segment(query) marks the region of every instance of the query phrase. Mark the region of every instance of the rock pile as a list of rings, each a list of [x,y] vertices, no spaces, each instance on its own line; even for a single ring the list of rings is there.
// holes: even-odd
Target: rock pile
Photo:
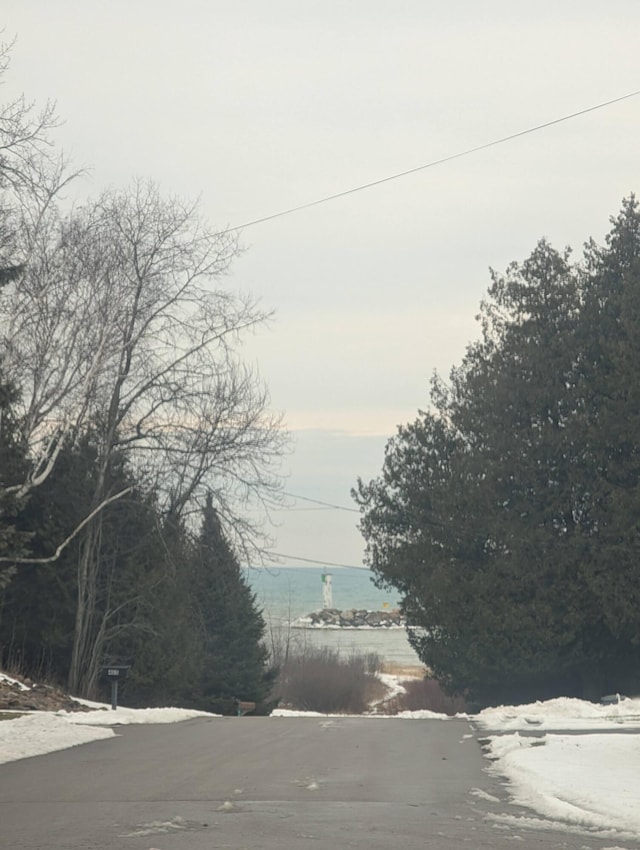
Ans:
[[[296,621],[294,625],[301,628],[400,628],[405,626],[404,618],[398,609],[378,611],[371,611],[360,609],[339,610],[335,609],[324,609],[318,612],[314,612]]]

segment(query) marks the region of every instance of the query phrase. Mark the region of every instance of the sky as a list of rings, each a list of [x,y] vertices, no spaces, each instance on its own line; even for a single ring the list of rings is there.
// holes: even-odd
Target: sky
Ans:
[[[200,199],[202,212],[216,228],[234,227],[436,161],[640,90],[637,36],[640,26],[638,0],[542,0],[532,5],[503,0],[433,2],[429,0],[271,0],[181,0],[114,0],[107,4],[36,0],[4,0],[0,17],[5,42],[17,37],[3,98],[22,92],[39,103],[53,99],[64,122],[55,137],[77,165],[90,168],[81,190],[91,195],[141,176],[157,182],[165,194]],[[258,369],[292,436],[292,452],[283,459],[284,491],[348,509],[338,510],[291,497],[273,517],[272,550],[284,565],[310,561],[362,565],[364,548],[349,492],[360,476],[366,481],[381,473],[385,441],[429,404],[429,382],[435,369],[445,376],[480,332],[475,318],[490,281],[489,267],[502,270],[513,260],[524,260],[543,236],[558,248],[571,245],[577,253],[589,236],[601,241],[623,198],[640,189],[640,97],[633,97],[518,138],[310,208],[241,229],[243,248],[223,285],[253,294],[274,315],[271,323],[246,342],[242,355]]]
[[[458,715],[458,719],[470,720],[470,731],[462,735],[461,744],[473,744],[481,734],[490,772],[506,784],[511,801],[526,808],[526,813],[510,814],[499,799],[476,787],[469,793],[481,799],[496,828],[565,830],[598,839],[612,839],[607,850],[623,850],[617,841],[636,842],[640,836],[640,791],[637,780],[640,751],[640,699],[625,699],[613,705],[592,704],[578,699],[562,698],[520,706],[502,706],[486,709],[476,716]],[[114,736],[117,732],[112,727],[135,723],[173,723],[206,713],[172,708],[132,709],[82,701],[95,710],[87,712],[36,712],[0,722],[0,764]],[[394,716],[366,715],[368,722],[389,723],[422,720],[448,721],[452,718],[423,709]],[[311,713],[276,710],[273,722],[295,722],[295,716],[327,716]],[[397,676],[382,676],[391,693],[404,690]],[[0,672],[0,680],[16,681]]]

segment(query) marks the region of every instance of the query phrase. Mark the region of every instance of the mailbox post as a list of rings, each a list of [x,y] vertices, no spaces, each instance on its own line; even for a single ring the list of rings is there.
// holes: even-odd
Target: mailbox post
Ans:
[[[129,666],[119,665],[109,665],[104,668],[105,675],[111,684],[111,706],[112,710],[116,710],[117,706],[118,690],[118,683],[125,678],[129,669]]]

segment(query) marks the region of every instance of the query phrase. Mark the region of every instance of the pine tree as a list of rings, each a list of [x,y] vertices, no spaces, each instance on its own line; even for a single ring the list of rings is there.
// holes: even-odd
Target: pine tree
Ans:
[[[131,663],[131,670],[124,685],[123,698],[127,705],[138,707],[159,706],[188,706],[201,669],[202,643],[193,625],[192,584],[191,567],[194,555],[193,541],[181,520],[172,514],[161,516],[156,512],[155,519],[157,534],[148,536],[144,548],[147,567],[138,572],[136,626],[111,646],[115,658]]]
[[[268,654],[263,641],[265,626],[261,611],[257,607],[256,598],[243,574],[240,564],[225,535],[210,493],[203,511],[203,520],[193,563],[191,587],[193,625],[200,638],[202,652],[199,661],[199,673],[192,692],[191,704],[201,709],[227,714],[234,713],[236,699],[256,702],[258,713],[269,711],[269,696],[275,673],[267,669]]]
[[[156,580],[148,579],[149,562],[156,563],[158,546],[153,547],[156,528],[153,500],[136,490],[134,480],[123,459],[114,457],[111,473],[116,482],[132,484],[128,500],[108,506],[101,518],[102,534],[93,556],[101,563],[101,573],[93,591],[91,621],[86,637],[87,656],[92,659],[86,670],[87,677],[97,682],[100,667],[111,654],[111,645],[117,637],[116,651],[131,655],[127,645],[145,626],[141,618]],[[78,597],[77,576],[79,550],[83,543],[82,531],[53,563],[21,564],[5,593],[0,618],[0,644],[3,654],[13,656],[31,676],[44,671],[62,684],[67,678],[71,659]],[[91,495],[96,466],[95,434],[90,432],[65,446],[51,475],[33,492],[15,520],[17,528],[29,539],[29,556],[37,558],[48,555],[76,526],[85,513]]]

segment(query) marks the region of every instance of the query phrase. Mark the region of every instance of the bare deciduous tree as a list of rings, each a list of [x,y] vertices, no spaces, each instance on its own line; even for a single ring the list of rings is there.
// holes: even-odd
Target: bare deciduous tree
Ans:
[[[70,171],[64,158],[53,147],[51,133],[57,123],[54,105],[49,102],[39,110],[22,96],[0,106],[0,314],[7,315],[7,303],[11,296],[7,289],[19,279],[30,260],[32,249],[59,193],[76,174]],[[10,472],[6,469],[0,470],[0,520],[5,526],[0,545],[0,555],[15,556],[21,553],[20,541],[24,542],[24,535],[13,533],[11,517],[23,504],[24,497],[52,466],[38,461],[33,469],[26,468],[26,477],[15,468]],[[7,379],[5,372],[5,351],[3,345],[0,349],[0,389],[5,400],[15,397],[15,389]],[[4,81],[10,59],[12,44],[0,43],[0,86]],[[10,557],[1,557],[0,562],[0,585],[7,583],[14,571]],[[14,434],[15,427],[9,408],[0,410],[0,430],[11,418],[12,441],[21,442]]]
[[[4,300],[5,372],[22,389],[24,434],[35,458],[29,487],[49,473],[61,444],[90,423],[100,436],[100,467],[92,503],[87,508],[92,517],[82,530],[75,641],[69,686],[76,692],[90,690],[95,679],[97,651],[94,645],[97,578],[100,565],[96,554],[101,522],[99,508],[120,495],[107,489],[107,469],[114,452],[125,449],[139,476],[165,495],[172,512],[180,514],[207,490],[215,494],[221,515],[246,547],[256,546],[256,531],[239,505],[255,497],[267,501],[278,497],[278,480],[273,471],[285,440],[278,420],[267,409],[268,395],[252,372],[239,362],[235,350],[242,334],[264,321],[267,315],[250,299],[216,286],[237,251],[235,236],[208,230],[193,207],[175,200],[163,200],[154,186],[137,182],[127,192],[110,192],[61,221],[48,213],[48,226],[42,226],[24,274],[10,286],[10,297]]]
[[[50,476],[63,446],[90,429],[100,437],[95,490],[83,520],[53,552],[40,558],[0,556],[0,564],[54,562],[73,539],[79,540],[77,613],[70,683],[76,693],[93,689],[108,613],[98,613],[99,544],[103,509],[127,493],[110,489],[108,471],[113,454],[124,451],[140,485],[151,487],[172,514],[181,517],[211,492],[228,531],[249,555],[261,547],[260,529],[247,508],[258,499],[264,507],[278,498],[277,462],[285,441],[278,417],[268,412],[268,395],[258,379],[237,357],[240,338],[268,318],[255,301],[218,285],[238,250],[236,235],[212,230],[203,223],[194,205],[162,198],[155,186],[136,181],[126,192],[107,191],[96,201],[64,213],[59,202],[60,191],[73,176],[50,142],[50,132],[57,123],[52,103],[38,111],[22,97],[0,108],[0,346],[3,382],[20,390],[15,412],[28,462],[22,480],[0,481],[0,496],[18,503]],[[0,46],[0,79],[7,68],[11,45]]]
[[[54,148],[51,133],[58,124],[54,103],[48,101],[40,110],[22,95],[0,106],[0,286],[16,277],[26,260],[24,234],[23,221],[29,222],[31,234],[37,232],[39,220],[60,190],[79,174],[70,170],[66,158]],[[0,42],[0,86],[9,68],[13,43]]]

